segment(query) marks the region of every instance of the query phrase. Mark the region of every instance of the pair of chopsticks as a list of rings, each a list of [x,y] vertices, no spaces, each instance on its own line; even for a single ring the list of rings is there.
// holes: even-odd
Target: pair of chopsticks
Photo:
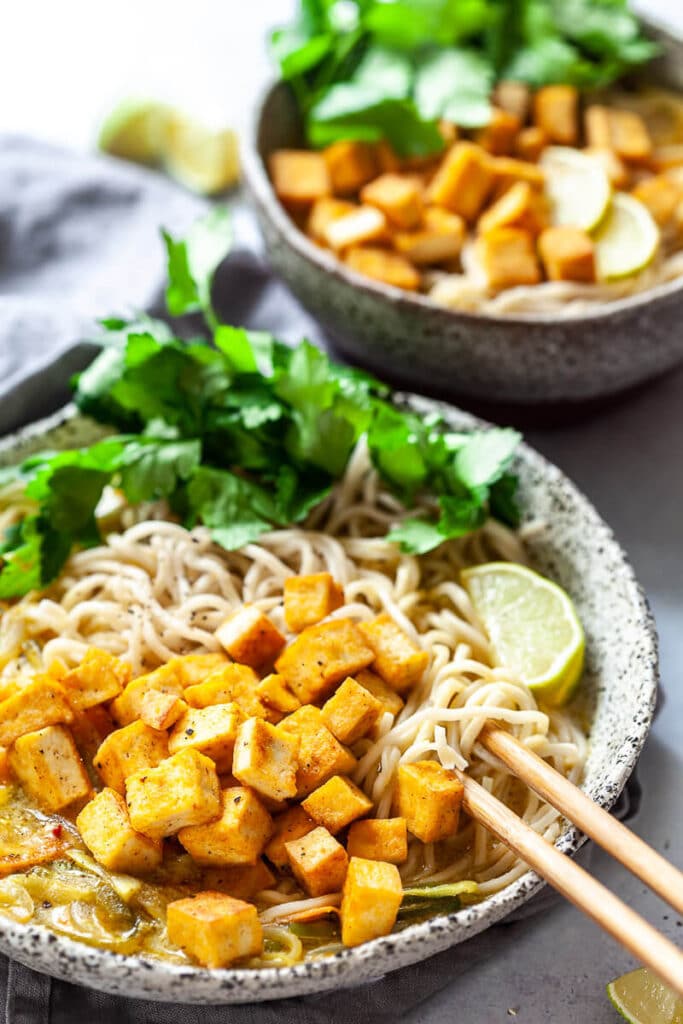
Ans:
[[[519,856],[534,870],[571,902],[591,918],[682,997],[683,993],[683,952],[644,919],[571,859],[545,840],[505,805],[463,772],[456,771],[464,787],[463,807],[466,811]],[[644,882],[679,913],[683,913],[683,873],[670,863],[563,776],[503,729],[487,725],[478,740],[514,774]]]

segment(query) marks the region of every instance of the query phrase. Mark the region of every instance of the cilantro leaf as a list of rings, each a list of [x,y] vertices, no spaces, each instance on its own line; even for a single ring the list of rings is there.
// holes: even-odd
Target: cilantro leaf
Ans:
[[[211,292],[215,272],[228,253],[232,240],[232,231],[229,211],[224,207],[216,206],[207,215],[195,222],[184,240],[174,240],[167,231],[161,231],[167,248],[168,276],[169,280],[166,293],[166,299],[169,312],[173,317],[188,313],[203,312],[209,322],[215,323],[215,316],[212,305]]]

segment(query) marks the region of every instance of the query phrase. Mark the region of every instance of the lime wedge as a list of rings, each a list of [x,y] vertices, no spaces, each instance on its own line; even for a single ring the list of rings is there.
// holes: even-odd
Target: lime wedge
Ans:
[[[168,124],[169,110],[164,104],[144,100],[125,100],[106,119],[100,131],[98,145],[101,150],[119,158],[138,163],[153,165],[160,161],[165,147],[165,140]]]
[[[167,172],[188,188],[203,195],[216,195],[235,185],[239,178],[240,172],[237,139],[235,133],[229,130],[214,132],[181,115],[174,115],[171,120],[166,142],[165,161]]]
[[[566,703],[574,693],[583,669],[585,642],[583,629],[569,596],[559,586],[537,573],[516,563],[494,562],[463,570],[461,578],[489,637],[496,662],[513,670],[525,684],[547,703],[556,706]]]
[[[683,1001],[645,968],[640,968],[624,975],[608,984],[607,993],[611,1002],[624,1019],[633,1024],[683,1024]]]
[[[611,194],[611,186],[603,164],[598,158],[568,147],[555,146],[546,148],[539,163],[545,174],[545,190],[551,205],[551,217],[555,225],[567,225],[590,231],[597,226],[607,211]]]
[[[613,196],[608,210],[593,236],[595,250],[597,277],[604,281],[617,280],[637,273],[645,268],[655,256],[660,238],[658,227],[645,205],[635,198],[624,193],[617,192]]]

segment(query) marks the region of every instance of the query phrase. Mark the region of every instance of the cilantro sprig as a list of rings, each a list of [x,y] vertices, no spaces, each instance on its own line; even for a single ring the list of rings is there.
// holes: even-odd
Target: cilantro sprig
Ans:
[[[365,372],[337,364],[305,340],[293,350],[270,335],[218,323],[211,302],[211,281],[229,240],[225,218],[212,212],[184,241],[168,237],[169,305],[174,314],[200,310],[212,332],[212,345],[203,338],[181,340],[164,322],[142,317],[128,323],[115,317],[102,322],[101,352],[74,382],[74,399],[80,411],[111,429],[113,434],[84,449],[35,454],[18,466],[0,471],[0,485],[23,488],[25,515],[0,538],[0,599],[19,596],[55,580],[72,549],[101,542],[96,510],[106,485],[119,488],[131,504],[164,498],[187,528],[203,522],[219,545],[232,550],[258,538],[266,530],[302,522],[343,473],[356,442],[366,434],[372,460],[389,487],[410,508],[425,494],[433,498],[434,514],[418,514],[396,525],[389,536],[407,551],[422,552],[479,527],[490,513],[514,525],[516,480],[508,469],[519,437],[512,429],[464,433],[450,431],[438,416],[421,416],[393,404],[387,388]],[[200,239],[201,258],[192,249]]]

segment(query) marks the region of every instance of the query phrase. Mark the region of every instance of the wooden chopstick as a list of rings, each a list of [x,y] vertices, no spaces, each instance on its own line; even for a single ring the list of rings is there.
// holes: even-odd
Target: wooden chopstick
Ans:
[[[463,806],[468,813],[479,821],[571,902],[585,913],[679,994],[683,997],[683,953],[645,920],[572,860],[544,839],[500,801],[473,779],[456,769],[456,773],[464,787]]]
[[[645,883],[665,901],[679,912],[683,914],[683,873],[591,799],[582,791],[509,733],[498,727],[487,726],[479,735],[480,742],[495,755],[518,777]]]

